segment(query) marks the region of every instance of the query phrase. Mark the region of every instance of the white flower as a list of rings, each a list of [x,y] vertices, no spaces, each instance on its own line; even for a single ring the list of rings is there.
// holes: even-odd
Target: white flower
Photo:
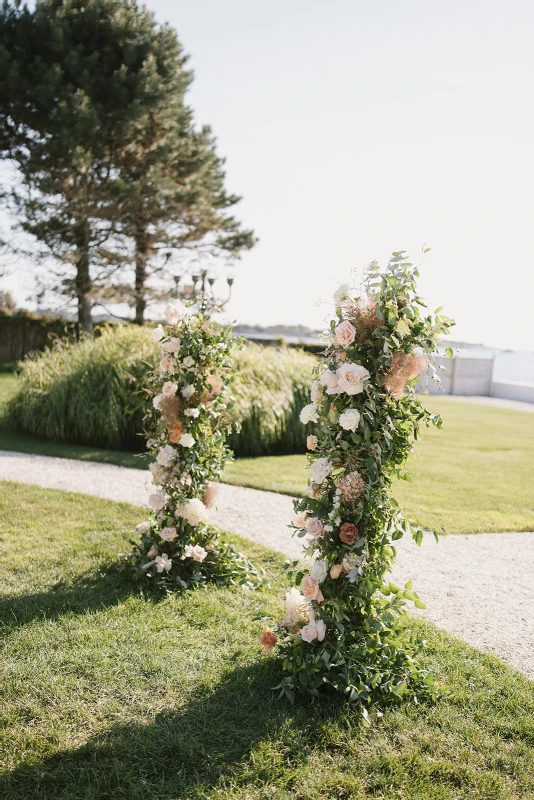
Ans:
[[[320,585],[325,579],[327,575],[328,571],[328,566],[327,561],[321,561],[317,560],[314,563],[310,573],[311,577],[315,578]]]
[[[186,408],[184,411],[184,415],[188,417],[197,418],[200,414],[200,412],[198,408]]]
[[[163,553],[160,555],[156,556],[155,560],[155,564],[158,572],[162,573],[164,570],[168,572],[172,566],[172,560],[168,558],[167,553]]]
[[[166,319],[169,324],[174,325],[183,317],[186,312],[186,308],[182,302],[178,300],[173,301],[168,303],[165,308],[164,313]]]
[[[306,424],[310,422],[318,422],[317,407],[314,403],[307,405],[301,410],[299,418],[301,423]]]
[[[136,531],[141,535],[145,534],[146,532],[147,534],[150,529],[150,522],[146,521],[144,521],[136,526]]]
[[[311,399],[313,403],[318,404],[322,401],[323,394],[323,390],[321,384],[318,380],[313,380],[311,387]]]
[[[154,397],[152,402],[155,409],[159,410],[162,402],[164,398],[163,394],[159,394]]]
[[[187,357],[183,359],[182,363],[184,367],[188,369],[194,366],[195,365],[195,361],[191,356],[187,356]]]
[[[183,397],[187,400],[189,400],[195,392],[195,390],[193,386],[189,384],[188,384],[181,389],[181,393]]]
[[[166,469],[157,463],[152,463],[149,467],[151,474],[152,483],[157,486],[161,485],[167,477],[167,473]]]
[[[326,458],[318,458],[311,466],[312,481],[316,484],[322,484],[331,472],[333,464]]]
[[[159,370],[161,374],[174,370],[176,364],[176,360],[169,356],[164,356],[160,361],[159,366]]]
[[[160,533],[160,537],[166,541],[170,542],[177,538],[177,532],[175,527],[168,526],[162,529]]]
[[[168,353],[176,354],[179,352],[181,345],[181,339],[176,337],[171,337],[163,346]]]
[[[193,527],[208,521],[209,515],[208,510],[199,498],[193,498],[180,506],[177,511],[177,516],[183,518]]]
[[[177,384],[171,381],[166,381],[162,387],[162,393],[164,397],[169,398],[173,397],[176,393],[177,389]]]
[[[359,424],[360,420],[360,412],[356,409],[347,409],[340,414],[339,419],[339,423],[344,430],[355,431]]]
[[[299,623],[307,619],[308,606],[304,597],[300,591],[294,587],[286,594],[286,613],[284,619],[281,624],[288,629],[292,629]]]
[[[198,562],[202,562],[207,556],[207,552],[201,545],[196,545],[191,548],[190,557],[191,555],[192,559]]]
[[[180,437],[179,444],[180,445],[188,448],[193,447],[196,442],[195,438],[189,433],[185,433]]]
[[[315,640],[320,641],[324,641],[326,629],[324,621],[320,619],[316,621],[311,621],[301,629],[300,634],[303,640],[304,641],[309,643]]]
[[[339,386],[338,378],[337,374],[328,369],[325,370],[320,379],[321,384],[326,387],[326,394],[338,394],[341,390]]]
[[[160,448],[156,457],[156,460],[159,465],[163,467],[168,467],[172,462],[176,456],[176,452],[174,448],[170,445],[166,445]]]
[[[341,284],[334,294],[334,300],[337,307],[347,298],[350,291],[350,287],[346,284]]]
[[[318,439],[317,436],[313,435],[308,435],[307,440],[307,449],[311,451],[314,451],[317,447],[318,443]]]
[[[356,335],[356,329],[349,320],[345,320],[335,327],[333,341],[336,346],[347,348],[354,342]]]
[[[166,501],[166,496],[164,492],[160,489],[157,490],[149,496],[149,504],[156,512],[160,511],[164,508]]]
[[[159,324],[153,330],[151,335],[154,342],[156,342],[160,341],[165,334],[164,330],[161,324]]]
[[[336,371],[340,390],[350,395],[360,394],[365,389],[365,382],[369,379],[370,375],[367,369],[360,365],[350,363],[341,365]]]

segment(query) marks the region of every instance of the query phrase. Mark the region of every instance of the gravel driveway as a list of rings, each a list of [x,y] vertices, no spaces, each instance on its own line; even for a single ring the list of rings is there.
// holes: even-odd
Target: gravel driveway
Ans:
[[[421,615],[479,649],[500,656],[534,681],[534,533],[507,533],[501,534],[455,535],[444,537],[438,544],[429,536],[420,549],[409,539],[398,542],[399,555],[392,578],[401,584],[410,579],[429,607]],[[39,485],[43,487],[84,493],[141,506],[146,505],[150,484],[148,472],[111,465],[3,451],[0,455],[0,479]],[[292,515],[292,499],[284,495],[221,484],[214,520],[220,526],[292,557],[300,557],[300,543],[286,527]]]

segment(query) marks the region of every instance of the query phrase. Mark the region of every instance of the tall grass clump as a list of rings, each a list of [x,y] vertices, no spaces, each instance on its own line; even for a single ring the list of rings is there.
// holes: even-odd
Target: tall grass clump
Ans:
[[[234,418],[240,425],[240,429],[229,437],[228,443],[237,456],[257,456],[271,454],[306,452],[306,430],[299,421],[300,410],[309,400],[309,382],[316,361],[315,357],[302,351],[283,347],[275,348],[249,343],[235,354],[235,370],[229,389],[235,399]]]
[[[87,337],[73,343],[57,339],[50,349],[26,358],[20,365],[18,387],[15,395],[7,405],[6,424],[18,431],[47,438],[53,441],[92,445],[110,449],[141,450],[144,446],[141,435],[147,404],[145,392],[146,376],[156,357],[156,348],[151,339],[149,330],[125,325],[105,328],[96,338]]]
[[[99,336],[72,343],[57,340],[50,349],[26,358],[20,365],[16,393],[7,404],[4,423],[9,429],[57,441],[114,449],[140,451],[144,448],[142,435],[147,425],[146,414],[152,408],[146,397],[147,378],[158,357],[149,329],[125,325],[106,327]],[[308,402],[310,376],[316,357],[303,352],[284,347],[274,348],[250,343],[234,349],[234,367],[229,382],[229,392],[236,400],[230,414],[238,432],[230,435],[229,444],[236,456],[257,456],[266,454],[305,452],[304,430],[298,419],[299,410]]]

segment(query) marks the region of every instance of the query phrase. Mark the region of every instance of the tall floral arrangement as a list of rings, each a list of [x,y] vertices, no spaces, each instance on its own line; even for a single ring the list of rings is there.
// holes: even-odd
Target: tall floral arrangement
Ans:
[[[414,657],[420,643],[412,632],[404,608],[406,599],[423,609],[424,605],[410,583],[401,588],[385,580],[396,556],[394,541],[410,532],[420,545],[424,531],[408,524],[390,493],[393,477],[409,478],[404,466],[422,424],[441,426],[440,415],[429,412],[415,392],[416,377],[428,366],[438,348],[439,339],[454,323],[444,315],[428,313],[416,290],[417,269],[408,263],[405,252],[394,253],[385,271],[371,263],[363,289],[356,291],[344,285],[335,293],[336,313],[331,325],[323,363],[318,366],[311,389],[311,402],[301,410],[301,421],[311,429],[307,439],[310,465],[309,496],[296,502],[292,529],[307,541],[305,551],[312,561],[309,575],[299,572],[295,561],[292,570],[301,588],[291,588],[286,597],[287,607],[284,619],[260,638],[266,652],[276,646],[286,674],[278,688],[291,699],[296,692],[316,694],[326,686],[362,703],[365,710],[372,701],[382,703],[427,690],[433,677],[419,667]]]
[[[235,584],[250,585],[257,583],[257,574],[252,564],[231,545],[222,543],[218,530],[210,521],[210,510],[216,490],[215,484],[231,455],[226,443],[231,402],[227,394],[226,378],[231,367],[232,332],[201,313],[193,314],[178,301],[165,308],[167,326],[158,325],[153,332],[153,339],[160,344],[160,359],[149,380],[154,413],[149,415],[152,422],[147,443],[154,460],[150,467],[153,490],[148,499],[153,514],[136,528],[141,538],[129,558],[140,575],[167,589],[184,589],[210,581],[223,585]]]

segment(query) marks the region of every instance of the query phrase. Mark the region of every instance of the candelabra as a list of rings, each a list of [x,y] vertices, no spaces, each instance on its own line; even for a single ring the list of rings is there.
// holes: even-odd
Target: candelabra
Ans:
[[[198,312],[209,316],[216,311],[223,311],[230,299],[235,278],[235,269],[233,263],[227,262],[220,266],[215,266],[213,257],[204,256],[199,260],[195,260],[181,265],[173,270],[173,276],[175,285],[174,296],[196,307]],[[224,297],[220,296],[218,289],[223,280],[225,284]]]

